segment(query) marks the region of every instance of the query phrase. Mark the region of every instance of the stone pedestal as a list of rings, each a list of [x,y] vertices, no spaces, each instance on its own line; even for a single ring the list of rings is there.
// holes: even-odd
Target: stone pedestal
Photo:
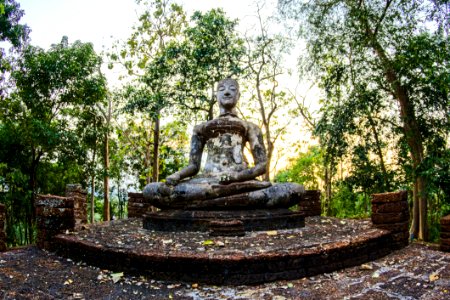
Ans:
[[[304,213],[306,217],[311,216],[320,216],[321,214],[321,194],[320,190],[306,190],[305,193],[301,199],[298,204],[299,211]]]
[[[67,184],[66,187],[66,198],[73,198],[73,210],[75,221],[75,228],[79,228],[86,224],[87,224],[87,191],[83,190],[81,184]]]
[[[0,204],[0,252],[6,251],[6,234],[5,230],[6,220],[6,208],[4,204]]]
[[[399,191],[401,192],[396,192],[377,194],[372,194],[372,222],[374,227],[391,231],[392,242],[394,248],[401,248],[408,245],[409,237],[409,209],[407,199],[407,191]]]
[[[58,234],[67,231],[73,231],[75,227],[74,200],[72,197],[63,197],[51,195],[38,195],[35,203],[37,227],[37,246],[42,249],[53,250],[53,237]]]
[[[127,205],[128,213],[128,218],[142,218],[146,213],[153,212],[155,209],[152,205],[145,200],[142,193],[128,193],[128,207]]]
[[[236,236],[242,236],[249,231],[270,230],[300,228],[305,226],[305,215],[301,212],[293,212],[288,209],[257,209],[253,210],[206,211],[182,210],[165,210],[144,215],[143,227],[150,230],[175,232],[180,231],[189,231],[210,232],[211,235]]]
[[[450,215],[448,215],[440,219],[441,230],[440,235],[440,248],[441,250],[446,252],[450,252]]]

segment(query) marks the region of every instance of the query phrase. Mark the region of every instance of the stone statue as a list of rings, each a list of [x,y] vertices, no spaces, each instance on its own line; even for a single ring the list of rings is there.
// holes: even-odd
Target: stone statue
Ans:
[[[224,79],[218,83],[217,95],[220,111],[220,116],[213,120],[195,126],[192,134],[189,165],[181,170],[167,177],[166,182],[149,183],[143,190],[144,197],[153,205],[158,208],[214,210],[270,208],[287,208],[297,203],[304,192],[304,186],[293,183],[272,184],[268,182],[254,179],[266,172],[267,158],[261,130],[257,125],[238,118],[235,108],[240,95],[237,81],[230,79]],[[243,153],[244,146],[248,141],[255,165],[249,168]],[[202,157],[205,145],[207,149],[207,159],[201,174],[199,174]]]

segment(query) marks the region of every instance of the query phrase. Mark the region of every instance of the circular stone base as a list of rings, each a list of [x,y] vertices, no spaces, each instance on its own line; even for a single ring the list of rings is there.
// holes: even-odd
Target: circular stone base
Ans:
[[[144,215],[143,226],[146,229],[160,231],[195,231],[206,232],[210,231],[218,233],[223,232],[225,234],[235,232],[239,233],[251,231],[283,229],[299,228],[305,226],[305,218],[303,212],[294,212],[287,209],[272,209],[268,210],[260,209],[258,210],[242,210],[220,211],[209,211],[165,210]]]
[[[285,279],[294,279],[333,271],[343,268],[358,265],[381,257],[397,249],[392,233],[385,230],[373,228],[370,220],[347,220],[319,217],[308,217],[304,228],[249,232],[243,237],[210,237],[208,233],[184,231],[178,232],[164,232],[143,229],[141,220],[137,219],[112,221],[89,227],[85,230],[67,234],[57,235],[54,240],[55,250],[58,254],[76,261],[83,261],[91,265],[119,272],[127,272],[146,276],[150,279],[161,279],[199,283],[242,285]]]

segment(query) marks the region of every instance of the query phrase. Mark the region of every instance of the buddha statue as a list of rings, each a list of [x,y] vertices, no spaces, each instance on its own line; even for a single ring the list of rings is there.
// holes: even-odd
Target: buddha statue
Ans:
[[[189,162],[188,166],[167,177],[165,182],[150,183],[144,188],[143,195],[153,206],[163,209],[214,210],[287,208],[297,203],[304,192],[303,185],[292,183],[285,183],[273,184],[267,181],[260,181],[255,178],[265,173],[267,165],[267,157],[261,130],[257,125],[238,118],[236,110],[236,105],[240,95],[237,80],[227,78],[218,83],[217,96],[220,112],[219,117],[195,126],[191,140]],[[255,165],[250,167],[245,159],[243,151],[247,142]],[[203,170],[201,170],[201,160],[206,146],[207,156]]]

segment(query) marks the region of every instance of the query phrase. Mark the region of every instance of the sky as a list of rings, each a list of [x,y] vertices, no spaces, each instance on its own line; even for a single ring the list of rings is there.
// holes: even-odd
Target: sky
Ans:
[[[126,39],[130,35],[132,26],[136,23],[140,12],[134,0],[18,0],[25,14],[21,22],[28,24],[32,31],[30,35],[32,45],[39,46],[46,49],[52,44],[59,42],[64,35],[68,36],[70,41],[80,40],[84,42],[92,42],[97,52],[108,48],[114,40]],[[206,11],[221,6],[230,18],[240,18],[242,26],[252,26],[248,24],[257,20],[253,17],[255,10],[255,0],[187,0],[179,2],[189,14],[196,10]]]

